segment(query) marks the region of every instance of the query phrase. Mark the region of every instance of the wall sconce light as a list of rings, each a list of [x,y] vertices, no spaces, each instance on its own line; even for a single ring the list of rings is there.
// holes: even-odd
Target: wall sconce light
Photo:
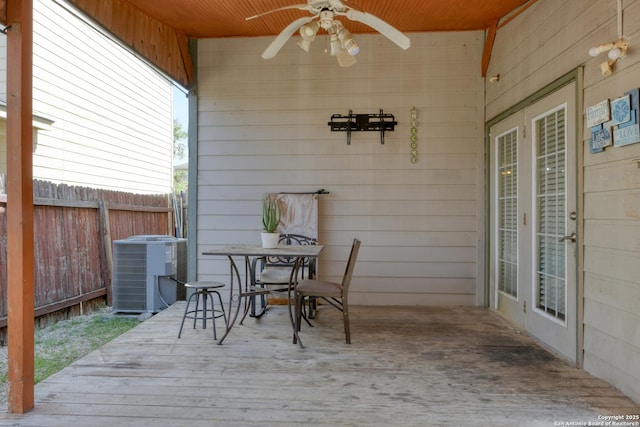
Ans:
[[[590,56],[595,57],[607,51],[609,60],[600,64],[600,70],[603,76],[608,76],[612,74],[614,64],[626,55],[628,47],[628,39],[622,37],[615,42],[611,42],[605,43],[592,47],[589,51]]]
[[[606,77],[611,75],[613,72],[613,67],[616,61],[614,60],[610,60],[604,62],[600,64],[599,68],[601,72],[602,75]]]
[[[617,15],[618,37],[618,41],[603,43],[593,47],[589,51],[589,55],[594,58],[607,51],[609,60],[600,64],[599,68],[603,76],[610,76],[613,72],[613,67],[617,61],[626,55],[628,47],[628,39],[623,36],[622,27],[622,0],[617,0]]]
[[[599,45],[591,48],[589,51],[590,56],[596,57],[602,53],[608,52],[608,56],[610,60],[616,60],[625,56],[627,51],[628,45],[628,40],[622,36],[618,41],[605,43]]]
[[[614,60],[614,61],[623,57],[626,55],[628,47],[628,40],[623,37],[616,41],[613,48],[609,50],[608,55],[609,59]]]

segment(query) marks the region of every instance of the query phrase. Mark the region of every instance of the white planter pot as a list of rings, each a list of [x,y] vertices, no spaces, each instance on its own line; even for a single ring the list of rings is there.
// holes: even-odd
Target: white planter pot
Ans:
[[[278,244],[279,238],[279,233],[269,233],[263,232],[261,233],[262,243],[262,247],[265,248],[276,248]]]

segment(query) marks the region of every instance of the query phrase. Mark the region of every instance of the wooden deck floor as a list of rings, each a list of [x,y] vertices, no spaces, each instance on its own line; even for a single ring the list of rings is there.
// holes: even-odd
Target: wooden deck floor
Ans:
[[[568,422],[598,422],[603,415],[640,414],[640,407],[610,386],[550,354],[493,313],[477,308],[423,308],[355,307],[352,312],[352,345],[344,344],[339,314],[326,306],[319,313],[315,328],[304,327],[301,336],[307,347],[302,350],[291,343],[286,307],[274,306],[261,320],[247,319],[244,325],[237,325],[222,346],[215,345],[210,331],[186,328],[181,339],[176,338],[184,302],[178,303],[36,386],[36,407],[26,415],[0,414],[0,425],[25,426],[290,426],[553,426]]]

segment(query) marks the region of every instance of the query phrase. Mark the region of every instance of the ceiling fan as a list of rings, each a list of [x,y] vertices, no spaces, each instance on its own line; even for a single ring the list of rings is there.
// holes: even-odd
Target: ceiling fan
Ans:
[[[299,30],[301,38],[297,44],[308,53],[310,45],[314,40],[320,28],[324,29],[330,36],[330,52],[332,56],[336,56],[340,66],[351,66],[356,62],[355,55],[359,53],[359,48],[351,33],[346,29],[340,20],[334,19],[338,16],[344,16],[350,20],[360,22],[374,29],[389,39],[403,49],[409,49],[411,40],[398,30],[381,19],[369,13],[360,11],[345,5],[339,0],[307,0],[307,4],[297,4],[279,8],[246,18],[246,20],[255,19],[274,12],[290,9],[307,10],[312,16],[299,18],[290,23],[272,42],[262,54],[263,59],[269,59],[274,57],[294,33]]]

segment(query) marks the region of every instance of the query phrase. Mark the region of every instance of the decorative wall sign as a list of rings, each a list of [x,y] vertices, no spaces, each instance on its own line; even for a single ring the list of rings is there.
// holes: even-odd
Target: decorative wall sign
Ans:
[[[624,96],[613,100],[611,100],[611,121],[607,123],[609,127],[621,124],[629,121],[631,116],[630,98],[629,94]]]
[[[603,128],[603,125],[598,125],[591,128],[590,149],[591,153],[603,152],[604,147],[612,145],[612,141],[611,130],[609,127]]]
[[[410,148],[410,154],[411,152],[410,162],[413,164],[417,163],[417,111],[414,106],[411,111],[411,125]]]
[[[629,126],[621,128],[614,130],[614,146],[618,147],[631,144],[640,142],[640,125],[636,124],[636,125]]]
[[[640,89],[634,89],[624,93],[630,97],[631,117],[629,121],[625,123],[620,123],[619,128],[630,126],[637,124],[640,124]]]
[[[625,92],[624,96],[610,100],[608,99],[586,109],[587,126],[591,128],[591,136],[589,141],[591,153],[598,153],[604,151],[604,148],[610,146],[618,147],[640,142],[640,89],[635,89]]]
[[[587,120],[587,127],[592,127],[610,120],[609,100],[607,99],[593,106],[587,108],[586,114]]]

